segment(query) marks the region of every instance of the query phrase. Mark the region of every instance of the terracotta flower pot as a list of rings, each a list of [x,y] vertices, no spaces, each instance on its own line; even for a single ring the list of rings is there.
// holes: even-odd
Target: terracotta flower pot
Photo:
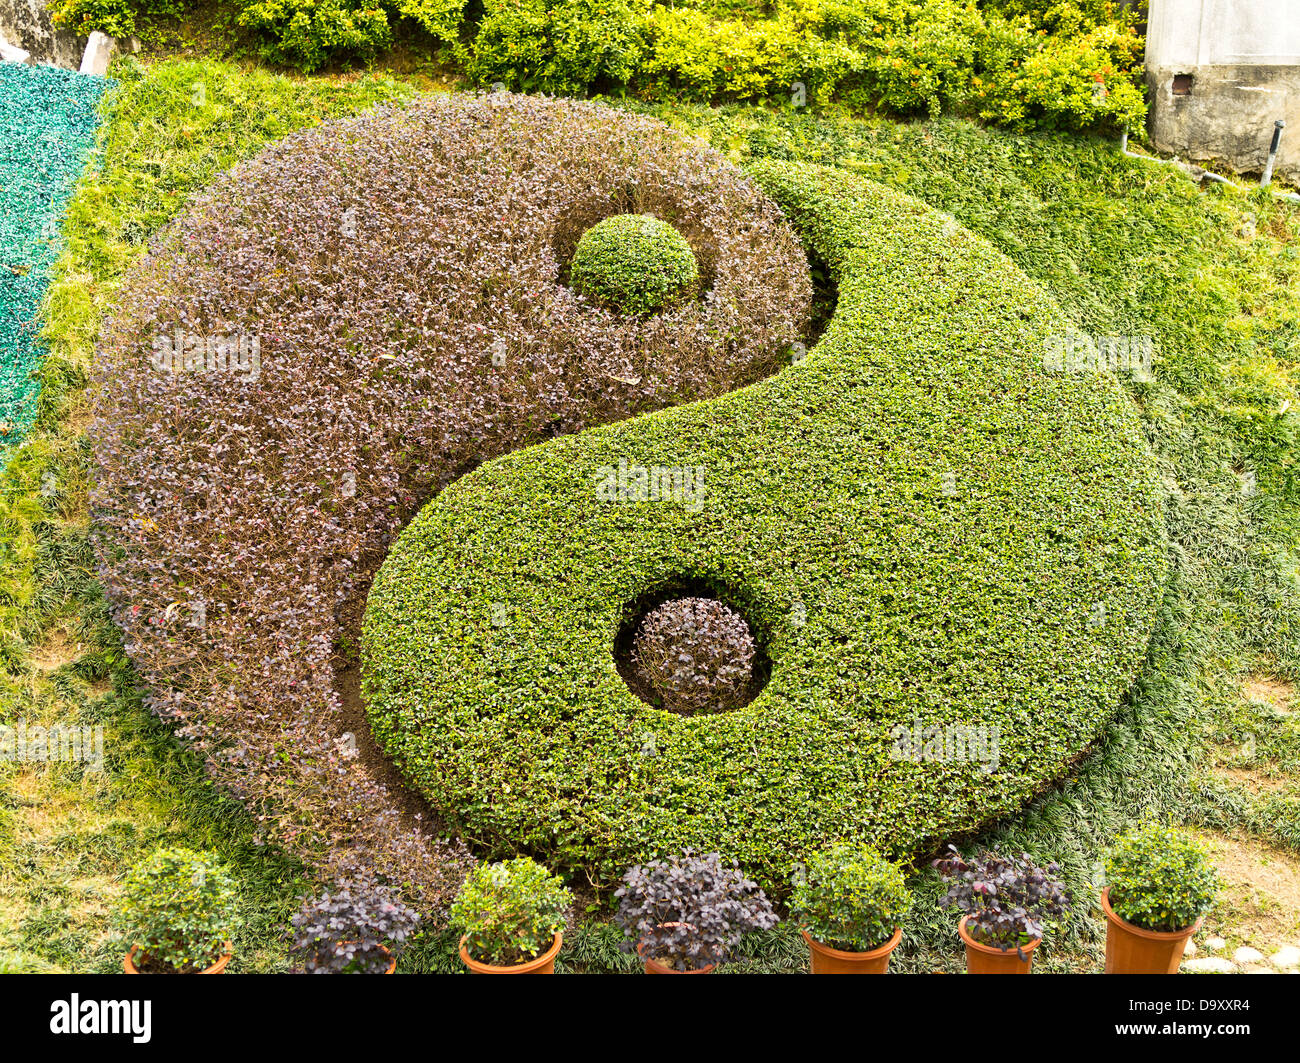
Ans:
[[[233,951],[230,942],[225,942],[225,953],[213,964],[207,968],[195,973],[204,974],[222,974],[233,956]],[[124,974],[137,974],[141,973],[135,962],[135,956],[139,949],[139,945],[133,945],[124,958],[123,963]]]
[[[1101,892],[1100,902],[1107,919],[1105,974],[1177,974],[1183,957],[1187,939],[1202,926],[1203,916],[1187,929],[1168,932],[1146,930],[1124,920],[1113,911],[1109,903],[1109,887]]]
[[[800,931],[809,947],[811,958],[811,974],[882,974],[887,972],[891,953],[901,941],[902,932],[899,926],[887,942],[873,950],[861,952],[834,949],[814,939],[802,927]]]
[[[469,955],[465,946],[466,936],[462,936],[459,945],[459,955],[471,974],[554,974],[555,959],[561,947],[562,941],[562,933],[557,932],[550,948],[535,958],[520,964],[508,966],[498,966],[479,962]]]
[[[645,955],[645,949],[646,941],[637,944],[637,952],[644,963],[645,974],[704,974],[711,973],[715,968],[717,964],[709,964],[703,967],[684,971],[680,971]],[[665,927],[671,927],[687,925],[679,922],[670,922],[659,925]]]
[[[968,915],[959,922],[959,934],[966,946],[967,970],[969,974],[1029,974],[1031,969],[1033,951],[1042,942],[1040,937],[1020,947],[1026,957],[1022,960],[1015,948],[1004,950],[979,943],[971,937],[967,930]]]

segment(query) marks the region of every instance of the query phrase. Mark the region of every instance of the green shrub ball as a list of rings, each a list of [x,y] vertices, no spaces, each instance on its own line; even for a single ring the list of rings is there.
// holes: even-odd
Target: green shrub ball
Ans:
[[[688,298],[698,290],[700,275],[694,252],[683,236],[669,224],[651,215],[612,215],[586,231],[579,241],[570,266],[570,287],[608,309],[640,316],[660,312]]]

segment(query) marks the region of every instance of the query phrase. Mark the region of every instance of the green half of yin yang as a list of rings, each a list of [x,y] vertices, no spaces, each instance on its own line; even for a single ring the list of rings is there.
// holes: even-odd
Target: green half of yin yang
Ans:
[[[720,397],[556,439],[491,461],[447,487],[402,533],[373,583],[364,624],[364,691],[375,735],[436,810],[485,853],[527,852],[608,883],[639,859],[692,847],[733,858],[768,887],[779,887],[806,854],[845,839],[903,855],[1016,810],[1081,756],[1117,709],[1143,661],[1166,568],[1157,469],[1129,397],[1110,374],[1051,371],[1043,355],[1068,323],[1050,297],[993,248],[921,202],[837,170],[766,162],[754,173],[838,283],[838,305],[820,343],[775,376]],[[632,692],[615,662],[615,643],[640,603],[678,587],[704,588],[745,615],[767,661],[761,693],[732,711],[685,716],[654,707]],[[637,499],[638,470],[660,471],[658,498]]]

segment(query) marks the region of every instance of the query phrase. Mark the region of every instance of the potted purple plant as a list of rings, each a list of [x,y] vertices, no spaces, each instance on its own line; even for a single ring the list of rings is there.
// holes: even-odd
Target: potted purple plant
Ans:
[[[614,893],[620,904],[614,920],[625,932],[624,951],[635,949],[644,962],[646,973],[709,973],[728,956],[747,931],[772,928],[779,922],[765,894],[736,867],[724,865],[718,853],[701,856],[690,851],[632,868],[623,876],[623,885]]]
[[[940,903],[944,907],[955,907],[965,913],[959,924],[959,933],[966,947],[968,973],[1030,973],[1033,950],[1041,943],[1045,918],[1062,916],[1070,907],[1069,897],[1057,875],[1060,867],[1054,862],[1041,869],[1027,854],[1012,858],[985,851],[969,862],[950,844],[951,856],[933,861],[934,867],[951,885]]]
[[[344,880],[332,891],[308,900],[290,920],[296,931],[290,948],[307,973],[394,973],[396,966],[396,955],[419,921],[416,913],[396,899],[388,888],[371,883]]]

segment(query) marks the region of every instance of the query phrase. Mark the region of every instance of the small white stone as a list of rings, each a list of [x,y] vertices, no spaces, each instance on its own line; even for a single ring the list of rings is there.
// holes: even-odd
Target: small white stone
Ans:
[[[1253,965],[1243,969],[1243,974],[1274,974],[1279,972],[1265,966]]]
[[[1193,973],[1233,973],[1237,970],[1234,965],[1226,959],[1221,957],[1207,957],[1207,958],[1187,960],[1182,965],[1182,970]]]
[[[1226,940],[1221,937],[1215,936],[1206,939],[1205,944],[1207,948],[1213,951],[1219,951],[1226,947]]]
[[[1189,937],[1185,945],[1184,951],[1184,955],[1188,957],[1196,956],[1197,948],[1194,940]]]
[[[17,63],[27,65],[33,65],[30,53],[0,37],[0,61]]]
[[[1234,963],[1241,965],[1256,964],[1264,960],[1263,954],[1254,948],[1247,946],[1243,946],[1234,951],[1232,958]]]
[[[109,63],[117,51],[116,41],[97,30],[90,32],[80,68],[80,73],[95,76],[105,76]]]
[[[1281,969],[1296,967],[1300,967],[1300,948],[1290,945],[1283,947],[1271,957],[1270,961],[1274,967]]]

